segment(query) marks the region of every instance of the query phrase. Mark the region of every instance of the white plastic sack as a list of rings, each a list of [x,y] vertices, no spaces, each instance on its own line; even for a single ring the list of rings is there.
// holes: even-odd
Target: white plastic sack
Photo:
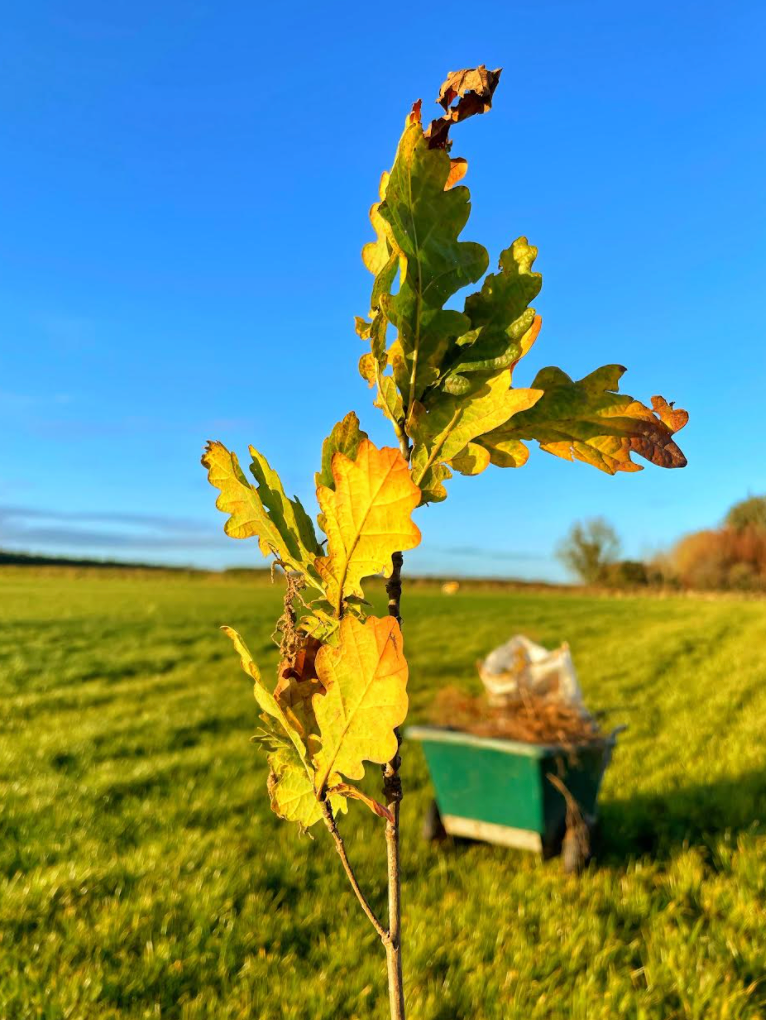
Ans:
[[[550,651],[521,635],[515,635],[504,644],[493,650],[479,665],[479,671],[491,705],[500,706],[516,700],[521,690],[563,701],[587,714],[568,644],[564,643],[560,648]]]

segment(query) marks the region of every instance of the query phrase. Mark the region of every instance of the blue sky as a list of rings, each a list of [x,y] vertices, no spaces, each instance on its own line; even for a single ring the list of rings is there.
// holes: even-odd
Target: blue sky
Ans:
[[[0,481],[0,546],[30,550],[216,566],[262,562],[254,543],[228,540],[198,459],[205,439],[217,437],[243,454],[251,441],[308,504],[323,436],[352,407],[376,442],[390,437],[355,366],[364,348],[353,331],[353,316],[367,311],[370,281],[358,254],[370,235],[367,213],[412,101],[422,96],[427,111],[447,70],[484,63],[505,68],[491,114],[460,125],[453,152],[468,158],[474,212],[463,237],[484,243],[492,257],[521,233],[540,248],[542,335],[516,377],[522,386],[543,365],[557,364],[576,377],[608,362],[628,365],[623,387],[642,400],[658,392],[690,410],[691,421],[680,437],[689,467],[613,478],[534,450],[527,467],[453,481],[447,502],[418,512],[425,542],[407,558],[413,571],[563,577],[551,553],[573,519],[602,514],[617,526],[628,556],[664,547],[685,531],[714,524],[736,498],[766,490],[762,433],[766,376],[766,120],[766,7],[761,3],[420,3],[401,9],[359,4],[38,3],[9,6],[0,43],[0,204],[0,425],[6,438]]]

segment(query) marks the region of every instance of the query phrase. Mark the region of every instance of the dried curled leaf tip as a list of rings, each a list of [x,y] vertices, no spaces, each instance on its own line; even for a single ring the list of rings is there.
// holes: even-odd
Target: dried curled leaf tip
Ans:
[[[445,111],[443,116],[434,120],[425,132],[430,148],[449,148],[451,144],[448,135],[451,125],[475,115],[484,113],[491,109],[492,99],[500,78],[502,69],[488,70],[484,64],[479,67],[450,72],[441,87],[437,101]]]
[[[491,71],[483,64],[476,68],[449,72],[447,79],[443,82],[436,101],[447,111],[451,110],[460,114],[453,119],[461,120],[475,112],[485,112],[491,108],[491,101],[501,75],[502,67]],[[458,103],[452,106],[454,99],[458,99]],[[478,108],[469,109],[474,106]]]

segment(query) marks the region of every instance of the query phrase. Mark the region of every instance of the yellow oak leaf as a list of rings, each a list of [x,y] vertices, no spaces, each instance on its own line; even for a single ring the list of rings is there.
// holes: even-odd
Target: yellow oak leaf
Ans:
[[[207,470],[210,483],[221,491],[216,503],[217,508],[230,516],[223,527],[227,535],[239,539],[256,537],[263,556],[273,554],[290,568],[300,572],[313,587],[320,587],[312,564],[319,548],[312,522],[298,500],[286,497],[279,478],[262,455],[250,446],[252,461],[251,469],[257,482],[257,488],[246,478],[236,455],[219,442],[209,442],[201,462]]]
[[[364,577],[382,572],[387,577],[390,573],[392,552],[412,549],[420,543],[420,531],[410,518],[420,499],[420,489],[412,482],[406,461],[398,450],[391,448],[379,449],[365,439],[359,444],[354,461],[337,451],[332,458],[333,489],[321,484],[316,491],[322,514],[320,520],[328,538],[327,555],[317,558],[315,566],[325,585],[326,597],[335,614],[340,615],[343,601],[352,596],[363,597],[361,582]]]
[[[364,623],[349,615],[340,622],[339,644],[335,647],[324,645],[316,658],[317,673],[325,688],[325,694],[313,698],[315,715],[320,727],[321,748],[314,756],[317,792],[323,794],[334,771],[341,773],[350,779],[361,779],[364,774],[363,760],[385,764],[397,753],[398,741],[394,731],[406,718],[408,703],[406,689],[408,672],[399,625],[393,617],[379,618],[369,616]]]
[[[457,455],[451,459],[450,465],[462,474],[471,476],[481,473],[490,464],[490,454],[485,448],[473,442],[469,442],[465,448]]]

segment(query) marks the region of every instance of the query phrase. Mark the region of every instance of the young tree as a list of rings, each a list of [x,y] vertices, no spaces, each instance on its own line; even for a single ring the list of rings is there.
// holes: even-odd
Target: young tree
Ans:
[[[620,551],[620,540],[614,528],[601,516],[581,522],[575,522],[563,542],[559,545],[556,554],[560,561],[585,584],[596,584],[605,581],[610,567],[617,562]]]
[[[407,668],[400,631],[403,552],[419,544],[421,533],[410,517],[418,505],[445,500],[452,471],[474,476],[491,465],[514,468],[525,464],[530,439],[555,456],[587,462],[609,473],[638,470],[632,451],[665,468],[686,464],[672,434],[686,423],[686,414],[656,396],[651,409],[616,390],[624,368],[606,365],[577,382],[555,367],[541,370],[530,387],[515,387],[514,369],[536,340],[542,321],[530,305],[540,290],[542,277],[531,268],[538,252],[522,236],[501,254],[498,271],[485,276],[490,257],[480,244],[458,240],[470,213],[468,189],[459,184],[467,169],[466,160],[451,157],[449,132],[455,123],[489,110],[501,73],[483,67],[451,73],[438,94],[443,113],[424,130],[418,101],[408,116],[391,171],[382,176],[379,199],[370,212],[376,239],[364,247],[363,261],[374,277],[369,316],[357,319],[357,333],[370,346],[359,362],[360,373],[376,391],[375,403],[392,423],[398,448],[375,448],[352,411],[334,427],[323,445],[320,470],[315,477],[322,542],[298,499],[289,499],[264,456],[251,447],[253,486],[234,455],[218,442],[209,443],[203,458],[211,483],[221,491],[216,504],[228,517],[224,530],[234,538],[256,537],[263,555],[273,555],[285,574],[284,610],[278,625],[281,659],[275,688],[266,684],[240,635],[225,627],[253,684],[263,726],[258,738],[269,758],[268,790],[274,812],[305,830],[321,820],[328,829],[357,899],[386,950],[392,1020],[404,1018],[400,922],[399,807],[401,797],[399,731],[407,712]],[[384,821],[388,868],[388,921],[383,924],[365,895],[349,861],[337,821],[352,799],[361,802]],[[389,618],[375,618],[364,598],[363,579],[381,571],[387,578]],[[354,784],[364,776],[364,761],[383,765],[383,802],[377,802]],[[454,293],[484,277],[481,287],[466,298],[463,311],[445,307]]]

